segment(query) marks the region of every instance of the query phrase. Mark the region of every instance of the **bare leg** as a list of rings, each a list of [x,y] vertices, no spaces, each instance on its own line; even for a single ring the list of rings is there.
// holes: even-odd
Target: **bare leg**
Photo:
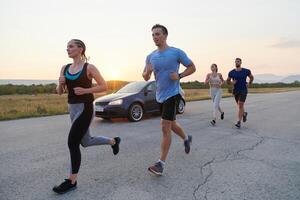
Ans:
[[[244,113],[244,102],[240,102],[239,100],[238,105],[238,121],[241,121],[243,117]]]
[[[72,184],[76,184],[75,183],[77,179],[77,174],[70,174],[69,176],[69,180],[71,180]]]
[[[173,121],[172,124],[171,128],[173,132],[184,140],[186,139],[186,133],[185,135],[184,131],[180,125],[175,121]]]
[[[162,133],[161,147],[161,151],[160,160],[165,161],[167,157],[171,143],[171,131],[172,121],[162,119],[161,121]]]

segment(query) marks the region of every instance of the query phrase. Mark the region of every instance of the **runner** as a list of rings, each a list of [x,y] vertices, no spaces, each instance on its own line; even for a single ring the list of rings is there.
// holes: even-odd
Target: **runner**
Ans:
[[[211,70],[212,72],[207,74],[205,82],[205,84],[209,84],[210,86],[210,92],[211,98],[213,102],[213,118],[210,122],[213,126],[216,124],[217,116],[217,112],[219,111],[221,115],[220,116],[221,120],[225,119],[224,118],[224,113],[221,108],[220,106],[220,102],[222,97],[222,89],[221,87],[224,82],[224,80],[221,73],[218,73],[218,68],[216,64],[212,64],[211,66]]]
[[[68,144],[71,160],[71,168],[69,178],[64,180],[60,185],[53,188],[53,191],[57,193],[62,194],[71,190],[76,189],[77,181],[77,175],[80,167],[81,161],[80,144],[85,147],[96,145],[111,145],[114,155],[118,154],[120,141],[121,141],[119,137],[112,138],[102,137],[104,136],[93,137],[90,135],[89,128],[94,113],[93,108],[93,99],[94,101],[93,93],[106,91],[107,86],[105,81],[95,66],[87,63],[87,59],[85,53],[86,48],[84,43],[80,40],[74,39],[68,43],[67,50],[69,57],[73,59],[73,63],[63,66],[60,73],[59,82],[57,89],[59,95],[63,94],[67,86],[68,94],[68,104],[70,116],[72,124],[68,138]],[[97,85],[93,87],[92,84],[92,78],[96,81]]]
[[[176,121],[176,107],[180,98],[179,89],[180,85],[179,80],[195,72],[196,68],[192,61],[187,56],[183,51],[177,48],[168,46],[167,41],[168,31],[166,27],[159,24],[157,24],[152,27],[152,37],[157,49],[147,56],[146,63],[143,74],[143,77],[147,82],[151,77],[152,72],[154,72],[155,79],[157,84],[156,99],[160,104],[162,117],[161,122],[162,136],[160,158],[154,165],[148,168],[149,171],[157,175],[162,175],[165,163],[171,143],[171,131],[172,131],[184,140],[185,153],[189,153],[192,140],[192,135],[187,136],[182,128]],[[178,73],[180,64],[183,64],[186,68],[182,73]]]
[[[245,68],[241,67],[242,62],[241,58],[236,58],[235,62],[236,68],[230,71],[228,75],[227,82],[229,84],[233,85],[233,94],[238,107],[238,119],[236,124],[234,125],[238,128],[242,127],[241,126],[241,120],[243,120],[243,122],[246,122],[248,113],[245,111],[244,104],[245,103],[248,91],[248,86],[253,83],[254,78],[250,70]],[[249,82],[247,82],[247,77],[249,77]]]

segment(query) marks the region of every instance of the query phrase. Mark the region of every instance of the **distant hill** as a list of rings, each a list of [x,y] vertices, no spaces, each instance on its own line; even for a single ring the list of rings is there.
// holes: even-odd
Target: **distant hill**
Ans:
[[[274,83],[279,82],[285,77],[281,76],[280,76],[272,74],[256,74],[258,75],[254,75],[254,79],[255,77],[254,82],[257,83]]]
[[[253,76],[255,77],[254,81],[256,83],[275,83],[279,82],[288,83],[293,83],[295,81],[300,81],[300,74],[287,76],[282,76],[271,74],[258,74]]]
[[[298,75],[291,75],[286,77],[281,80],[281,82],[288,83],[292,83],[296,81],[299,81],[300,83],[300,74]]]

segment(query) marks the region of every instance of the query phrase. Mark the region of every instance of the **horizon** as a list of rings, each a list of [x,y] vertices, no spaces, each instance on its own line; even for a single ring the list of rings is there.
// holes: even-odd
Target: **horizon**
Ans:
[[[270,74],[254,74],[254,83],[277,83],[278,80],[279,82],[287,78],[290,78],[294,76],[300,76],[300,72],[299,74],[282,75]],[[10,81],[15,82],[13,81],[19,82],[23,82],[21,81],[28,82],[32,82],[34,83],[26,83],[28,84],[37,84],[35,83],[34,82],[49,82],[47,83],[38,83],[41,84],[51,84],[56,82],[59,80],[53,79],[4,79],[0,78],[0,85],[6,84],[10,84],[11,83],[1,83],[1,81],[4,82],[8,82]],[[145,81],[143,80],[123,80],[119,79],[111,80],[113,79],[109,80],[106,80],[106,82],[110,82],[114,81],[118,82],[128,82],[141,81]],[[183,80],[179,81],[182,83],[193,82],[199,81],[197,82],[204,82],[203,80],[199,80],[195,79],[196,80]],[[255,79],[256,76],[259,76],[259,79]],[[271,79],[267,76],[271,76],[271,78],[275,78],[276,79]],[[15,85],[19,85],[18,84],[14,83],[12,83],[11,84]],[[153,79],[149,80],[149,81],[153,81]],[[260,79],[262,77],[265,79]],[[95,83],[94,79],[93,82],[94,83]],[[300,79],[298,80],[299,82],[300,80]],[[25,83],[21,83],[24,84],[26,84]]]
[[[0,78],[0,80],[12,80],[23,81],[21,80],[28,81],[58,81],[57,79],[32,79],[16,78]],[[290,76],[300,75],[300,72],[296,74],[277,74],[267,73],[257,74],[253,74],[255,81],[255,76],[268,76],[268,75],[280,77],[284,78]],[[128,82],[137,81],[141,81],[139,80],[133,80],[117,79],[109,79],[104,81],[124,81]],[[190,81],[197,81],[202,82],[197,79],[193,80],[187,80]],[[184,78],[181,82],[186,82]],[[155,80],[152,78],[149,81]],[[225,75],[227,76],[226,73]]]
[[[13,0],[0,3],[0,17],[2,28],[0,35],[0,57],[2,62],[0,66],[0,79],[47,80],[54,80],[58,78],[61,66],[72,61],[68,57],[65,49],[68,41],[73,38],[83,39],[87,47],[87,56],[90,57],[90,62],[96,66],[106,80],[120,80],[129,81],[142,80],[141,74],[145,64],[146,56],[156,48],[152,40],[151,31],[152,25],[159,23],[164,25],[169,29],[168,44],[184,50],[194,62],[197,69],[196,73],[182,81],[204,80],[206,75],[210,70],[210,64],[216,63],[224,77],[227,76],[228,71],[234,68],[234,61],[235,57],[241,57],[243,61],[242,66],[250,69],[253,74],[271,74],[282,76],[300,74],[300,60],[296,58],[300,53],[300,28],[297,21],[300,17],[300,1],[290,1],[270,0],[262,2],[258,0],[244,1],[231,0],[224,2],[213,2],[192,0],[187,3],[172,1],[162,1],[155,0],[146,7],[142,2],[135,0],[129,0],[125,2],[106,2],[91,0],[83,5],[74,0],[44,2],[36,0],[22,1]],[[77,16],[78,11],[82,14]],[[185,68],[181,67],[180,72]]]

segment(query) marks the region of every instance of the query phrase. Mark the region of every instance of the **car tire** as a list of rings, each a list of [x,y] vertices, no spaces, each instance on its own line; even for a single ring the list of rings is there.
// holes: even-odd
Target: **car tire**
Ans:
[[[143,118],[144,112],[142,105],[138,103],[133,103],[130,107],[128,111],[128,119],[132,122],[137,122],[141,120]]]
[[[177,113],[179,114],[183,114],[185,110],[185,101],[181,98],[178,103],[177,108]]]

